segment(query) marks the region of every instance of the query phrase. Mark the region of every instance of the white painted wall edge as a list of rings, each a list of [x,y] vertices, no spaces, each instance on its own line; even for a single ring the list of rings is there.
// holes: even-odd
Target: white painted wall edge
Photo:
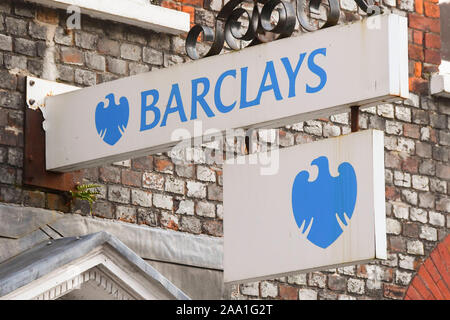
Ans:
[[[448,98],[450,98],[450,74],[436,74],[431,77],[430,86],[430,94],[433,95],[440,96]]]
[[[190,15],[184,12],[153,5],[143,0],[122,0],[118,1],[104,0],[28,0],[28,1],[47,6],[60,9],[66,9],[71,6],[75,6],[80,8],[82,13],[93,17],[132,25],[160,32],[175,34],[179,34],[190,31]]]
[[[444,60],[442,60],[440,65],[439,68],[439,74],[450,74],[450,61]]]
[[[373,178],[374,188],[373,186],[374,194],[374,208],[375,218],[374,222],[375,228],[375,251],[376,259],[387,259],[387,249],[386,226],[386,211],[385,188],[385,177],[384,152],[373,152],[373,172],[374,170]],[[384,150],[384,131],[373,130],[372,142],[374,150]]]

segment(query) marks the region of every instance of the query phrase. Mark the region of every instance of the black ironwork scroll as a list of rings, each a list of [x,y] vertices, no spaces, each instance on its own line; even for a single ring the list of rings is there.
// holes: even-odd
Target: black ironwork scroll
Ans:
[[[327,18],[324,24],[319,27],[315,27],[311,22],[308,16],[307,12],[313,12],[318,13],[322,0],[296,0],[297,10],[295,10],[292,4],[288,2],[280,0],[254,0],[252,12],[250,12],[239,6],[248,0],[230,0],[220,11],[216,18],[214,29],[203,25],[197,24],[192,27],[188,34],[185,45],[188,56],[194,60],[201,58],[219,54],[222,50],[225,43],[233,50],[238,50],[240,47],[238,40],[248,41],[247,47],[266,42],[283,38],[290,37],[294,31],[297,18],[302,28],[308,31],[312,31],[337,25],[340,15],[340,11],[339,0],[324,0],[328,2]],[[354,0],[360,8],[369,15],[379,14],[383,11],[379,6],[375,5],[373,0]],[[201,56],[198,52],[196,47],[199,36],[203,33],[204,41],[213,42],[207,53]],[[248,26],[245,33],[240,32],[242,25],[239,19],[245,17],[248,21]],[[276,23],[271,23],[271,18],[274,12],[278,12],[278,19]]]

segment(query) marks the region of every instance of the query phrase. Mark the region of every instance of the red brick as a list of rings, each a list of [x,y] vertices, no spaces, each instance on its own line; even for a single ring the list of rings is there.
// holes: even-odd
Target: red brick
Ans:
[[[430,290],[435,299],[439,300],[443,300],[445,299],[443,295],[440,291],[433,279],[424,266],[423,266],[419,269],[418,273],[428,289]]]
[[[284,300],[298,300],[298,289],[290,286],[285,285],[281,285],[280,284],[279,289],[280,298]]]
[[[166,227],[169,229],[176,231],[180,230],[179,229],[179,227],[173,220],[169,220],[169,221]]]
[[[426,74],[436,73],[439,72],[439,67],[437,65],[425,64],[423,67],[423,73]]]
[[[422,62],[418,62],[411,60],[409,60],[408,63],[408,76],[410,77],[414,77],[421,78],[422,76]]]
[[[409,81],[409,88],[411,92],[422,94],[428,94],[429,84],[430,83],[426,80],[419,78],[410,78]]]
[[[83,53],[79,50],[72,48],[66,48],[63,50],[61,50],[61,58],[64,63],[73,64],[83,64]]]
[[[415,9],[416,13],[421,14],[423,14],[423,0],[415,0],[414,6],[415,4]]]
[[[421,31],[415,30],[413,30],[413,41],[415,44],[422,45],[423,43],[423,34],[425,34]]]
[[[406,289],[406,288],[391,284],[384,284],[384,296],[390,298],[397,299],[401,299],[405,295]]]
[[[58,12],[56,10],[47,8],[38,8],[36,12],[36,18],[37,20],[45,23],[54,24],[58,24],[59,22]]]
[[[450,285],[450,275],[440,256],[439,252],[435,249],[430,255],[432,259],[434,264],[438,270],[445,283],[446,284]]]
[[[450,235],[447,235],[445,239],[444,239],[442,243],[444,243],[448,251],[450,252]]]
[[[221,221],[208,220],[203,222],[202,227],[203,230],[206,234],[217,237],[222,237],[223,235],[223,225]]]
[[[409,296],[414,300],[422,300],[424,299],[422,295],[418,292],[414,286],[410,285],[407,292],[405,293]]]
[[[190,20],[191,28],[195,23],[195,9],[193,7],[187,6],[182,6],[182,11],[190,14]]]
[[[48,193],[47,196],[47,208],[51,210],[54,210],[64,212],[68,212],[70,207],[70,202],[62,196],[61,195]]]
[[[425,300],[435,300],[430,292],[425,285],[420,276],[415,276],[411,284],[420,294],[423,298]]]
[[[431,276],[436,283],[439,279],[441,279],[440,275],[433,262],[432,259],[427,259],[424,264],[424,265],[428,272]]]
[[[421,258],[417,258],[419,257],[415,258],[413,265],[414,266],[414,270],[418,270],[421,265],[423,264],[424,260]]]
[[[446,266],[447,271],[449,271],[450,265],[450,254],[444,243],[440,243],[437,247],[438,250],[441,257],[443,261]]]
[[[417,139],[420,137],[420,128],[418,125],[412,124],[404,124],[403,127],[403,131],[405,136]]]
[[[412,158],[408,158],[402,161],[402,170],[408,172],[413,173],[417,173],[418,171],[419,161],[416,159]]]
[[[388,168],[401,169],[401,160],[397,152],[395,151],[389,151],[385,152],[385,166]]]
[[[425,33],[425,47],[428,48],[440,49],[441,47],[441,39],[439,35],[431,33]]]
[[[415,13],[410,13],[408,16],[409,23],[409,27],[415,29],[425,31],[430,31],[436,33],[440,33],[440,20],[422,16]]]
[[[221,180],[222,182],[223,177],[223,171],[221,170],[216,170],[217,178],[218,182],[219,180],[219,185]]]
[[[7,130],[6,131],[2,128],[0,128],[0,145],[3,145],[14,146],[18,145],[18,137],[14,132]]]
[[[153,170],[153,157],[151,156],[143,156],[145,157],[141,157],[133,159],[132,160],[132,167],[135,169],[140,170],[149,171]]]
[[[422,75],[422,63],[420,62],[415,62],[414,67],[414,76],[418,78],[420,78]]]
[[[425,62],[437,65],[440,65],[441,61],[441,57],[440,52],[439,50],[425,49]]]
[[[105,182],[120,183],[120,178],[121,180],[120,173],[120,169],[119,169],[115,167],[109,167],[101,167],[99,170],[99,175],[100,181]]]
[[[189,5],[197,7],[203,7],[203,0],[177,0],[175,1],[180,2],[184,5]]]
[[[401,239],[403,238],[397,237],[390,237],[388,244],[388,248],[390,251],[391,252],[405,252],[406,250],[406,244],[404,240]]]
[[[437,139],[436,130],[434,129],[430,129],[430,141],[434,143],[437,143]]]
[[[330,275],[329,274],[327,284],[328,282],[328,288],[334,291],[338,291],[343,292],[347,287],[347,280],[346,278],[342,276],[337,274],[332,274],[334,275]]]
[[[442,279],[440,279],[436,284],[441,291],[441,292],[444,296],[446,300],[450,300],[450,292],[448,286],[446,286],[446,285]]]
[[[392,282],[394,275],[394,269],[392,268],[385,268],[384,271],[385,271],[383,277],[383,281]]]
[[[396,189],[394,186],[386,186],[385,189],[386,190],[385,193],[386,199],[391,200],[400,200],[400,194]]]
[[[164,159],[156,159],[155,162],[155,169],[160,172],[171,171],[173,170],[173,164],[170,160]]]
[[[366,265],[358,265],[356,272],[357,272],[357,276],[363,278],[368,278],[367,268]]]
[[[409,44],[408,47],[408,54],[409,58],[414,60],[423,61],[424,59],[424,52],[423,47],[417,45],[411,44]]]
[[[438,4],[433,3],[426,1],[424,3],[424,8],[425,16],[435,18],[439,18],[440,16],[440,9]]]
[[[167,8],[176,10],[181,11],[181,5],[178,3],[177,3],[170,1],[164,0],[161,2],[161,6]]]
[[[24,196],[24,205],[27,206],[44,208],[45,206],[45,194],[42,192],[38,191],[24,190],[23,194]]]
[[[409,287],[406,295],[410,297],[413,300],[423,300],[423,298],[417,290],[411,285]]]
[[[100,38],[97,43],[98,53],[110,55],[115,56],[119,56],[120,54],[120,44],[118,41],[112,40],[105,38]]]
[[[142,174],[139,172],[134,171],[130,170],[122,170],[122,175],[121,173],[122,179],[122,184],[126,185],[139,187],[141,186],[142,178]]]
[[[434,283],[445,300],[450,300],[450,293],[449,286],[445,284],[444,280],[441,278],[436,281],[435,282],[433,278]],[[427,260],[432,260],[430,259],[429,259]],[[427,270],[428,272],[428,269]]]

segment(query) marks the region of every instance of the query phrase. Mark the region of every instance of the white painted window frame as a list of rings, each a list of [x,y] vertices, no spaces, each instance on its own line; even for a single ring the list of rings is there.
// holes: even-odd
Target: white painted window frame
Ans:
[[[79,7],[82,14],[86,14],[95,18],[114,21],[140,27],[158,32],[173,34],[177,35],[189,31],[190,25],[190,15],[187,13],[151,4],[149,0],[122,0],[118,1],[106,0],[28,0],[32,2],[49,7],[67,10],[71,6]]]

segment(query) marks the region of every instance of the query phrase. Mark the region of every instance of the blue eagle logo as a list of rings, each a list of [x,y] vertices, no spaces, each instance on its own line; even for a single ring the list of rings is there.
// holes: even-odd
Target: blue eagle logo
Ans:
[[[112,146],[116,144],[122,136],[127,126],[129,118],[129,104],[127,98],[121,97],[118,104],[116,104],[114,94],[110,93],[105,97],[108,101],[108,105],[106,107],[104,102],[98,103],[95,113],[95,123],[97,131],[103,141]]]
[[[338,168],[339,175],[336,177],[331,176],[329,169],[329,162],[327,157],[321,156],[312,161],[311,164],[317,166],[319,171],[316,180],[309,182],[309,173],[306,171],[301,171],[296,177],[293,184],[292,193],[292,205],[294,217],[298,227],[303,234],[308,230],[307,239],[317,246],[325,249],[335,242],[343,232],[341,225],[347,226],[349,220],[352,218],[357,196],[357,181],[354,169],[350,163],[346,162],[341,163]]]

